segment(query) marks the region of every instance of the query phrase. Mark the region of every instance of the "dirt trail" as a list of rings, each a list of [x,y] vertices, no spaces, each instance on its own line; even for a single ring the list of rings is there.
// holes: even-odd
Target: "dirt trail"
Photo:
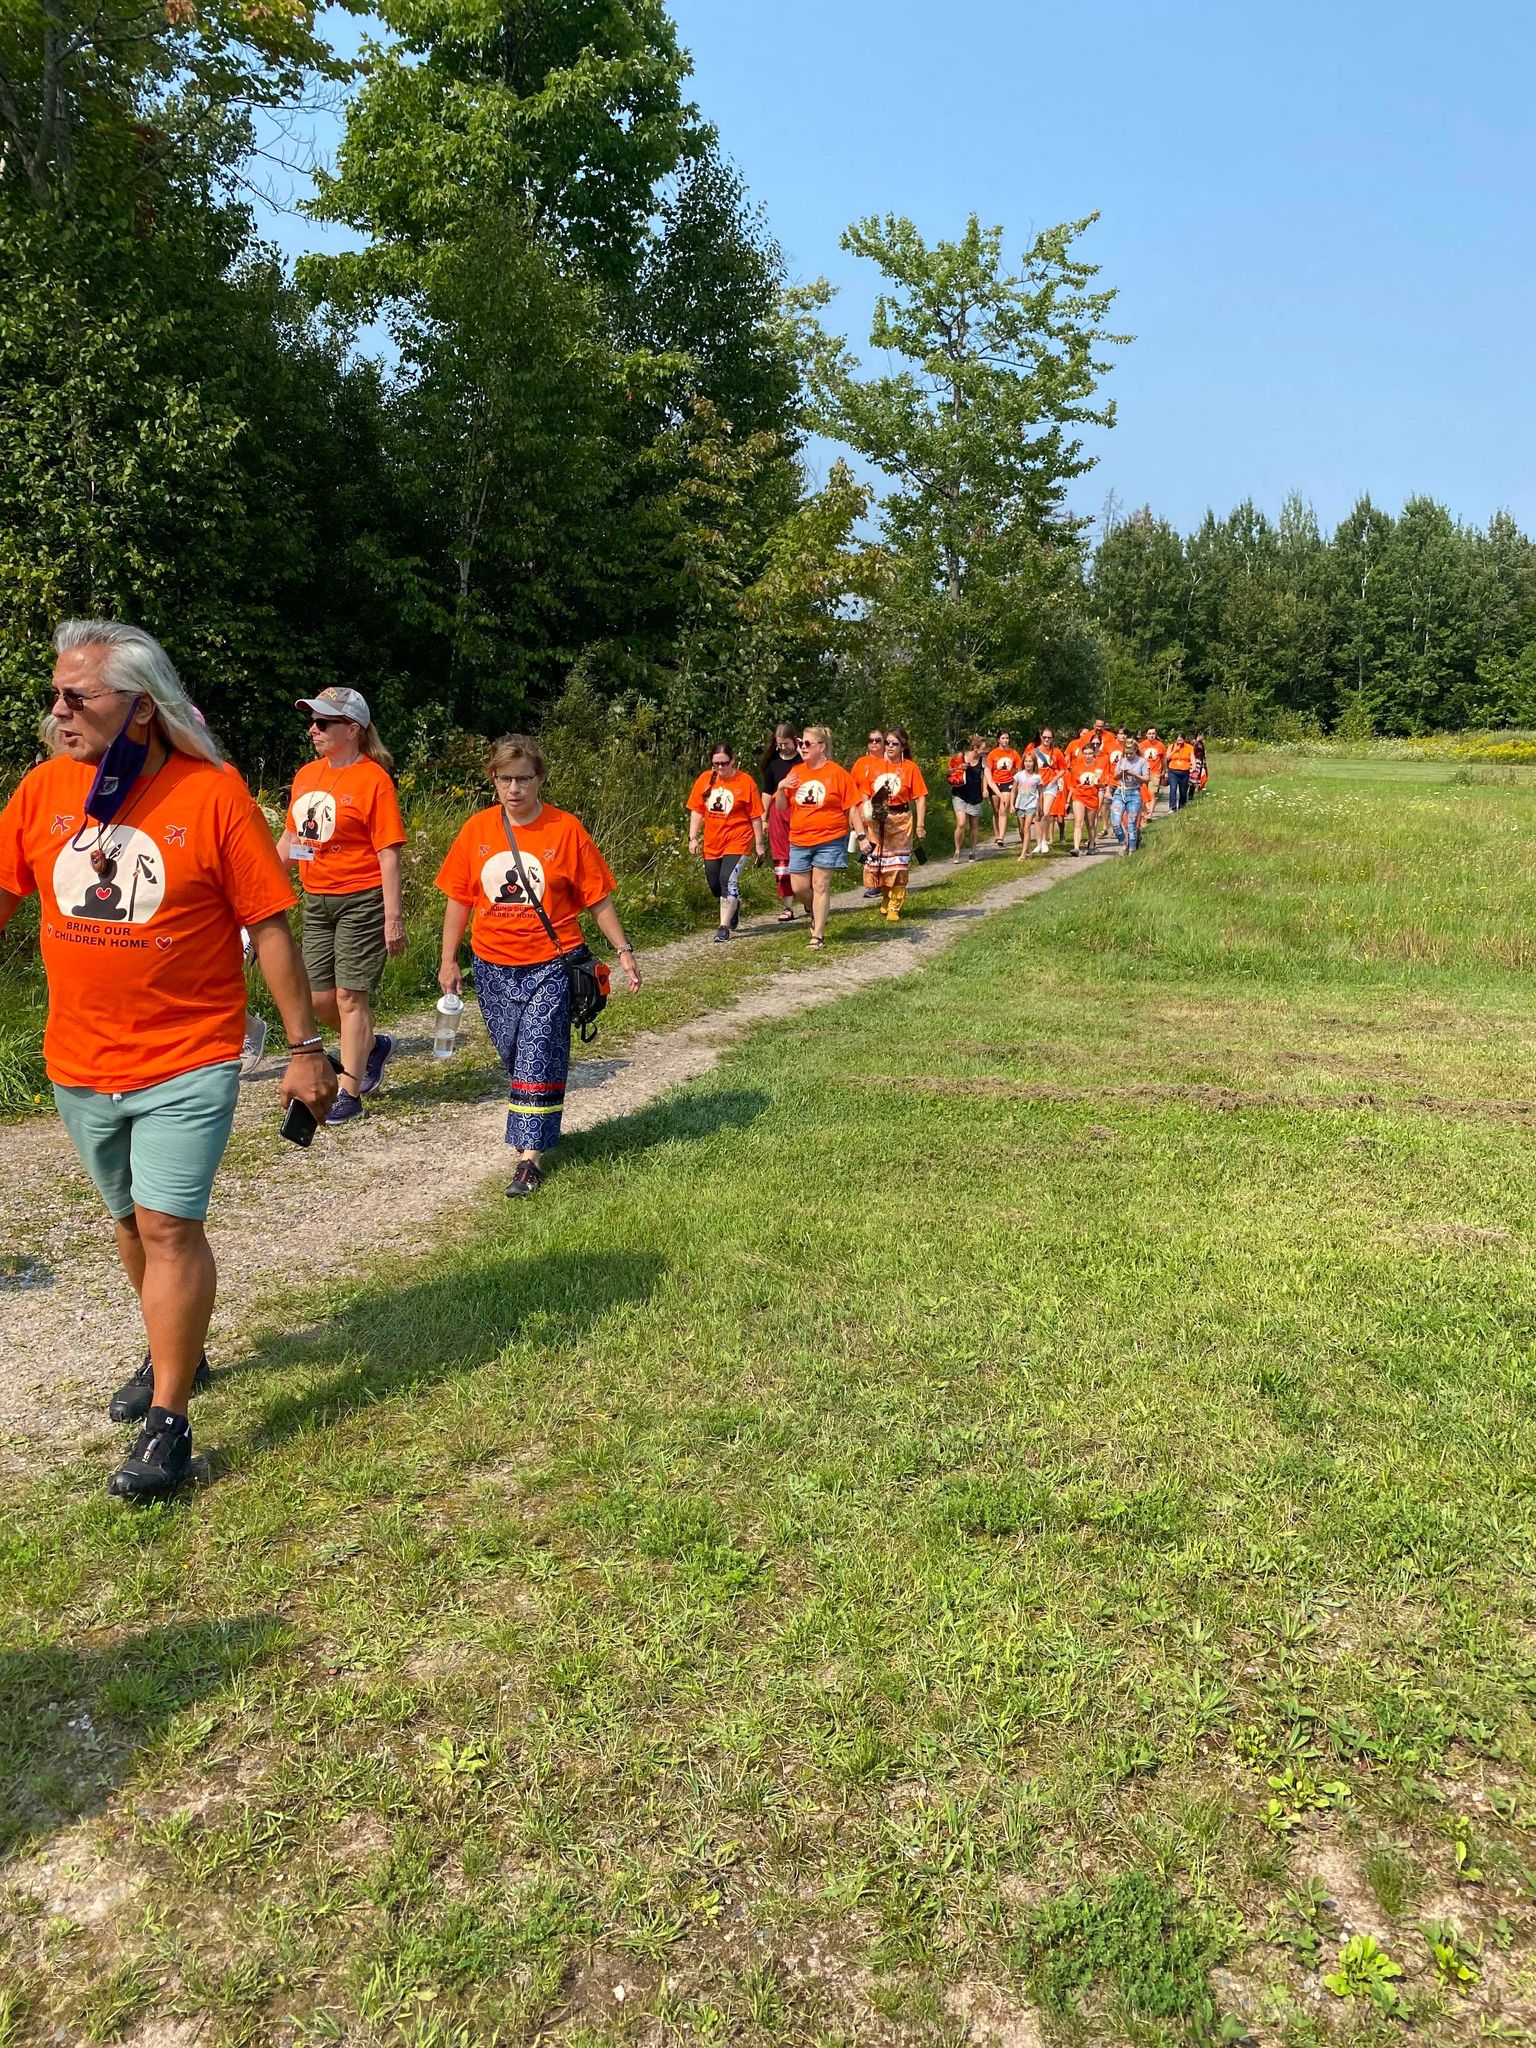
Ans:
[[[275,1139],[275,1063],[270,1062],[243,1090],[230,1156],[218,1182],[210,1223],[222,1279],[209,1347],[216,1361],[238,1351],[241,1332],[291,1288],[366,1265],[380,1252],[402,1257],[427,1250],[441,1236],[445,1186],[454,1188],[456,1206],[478,1184],[505,1175],[503,1095],[401,1111],[408,1087],[392,1087],[392,1113],[319,1138],[307,1154]],[[0,1129],[0,1342],[0,1470],[49,1446],[61,1458],[85,1442],[117,1436],[104,1419],[105,1397],[142,1355],[140,1327],[93,1190],[51,1117]],[[574,1062],[564,1126],[572,1134],[636,1112],[667,1090],[709,1072],[729,1045],[758,1023],[795,1015],[873,984],[915,972],[971,925],[1040,893],[1088,866],[1057,860],[1016,868],[1013,874],[968,903],[941,908],[917,923],[876,930],[856,948],[838,944],[835,930],[825,953],[748,987],[737,1001],[659,1033],[641,1033],[617,1055]],[[707,932],[652,951],[643,958],[648,982],[672,979],[715,943]],[[430,1011],[394,1024],[401,1056],[424,1054],[430,1044]],[[951,878],[956,870],[947,861],[913,873],[917,890]],[[854,889],[833,898],[839,910],[868,909]],[[746,921],[745,930],[773,929],[771,915]],[[325,1222],[342,1217],[346,1228],[332,1233]]]

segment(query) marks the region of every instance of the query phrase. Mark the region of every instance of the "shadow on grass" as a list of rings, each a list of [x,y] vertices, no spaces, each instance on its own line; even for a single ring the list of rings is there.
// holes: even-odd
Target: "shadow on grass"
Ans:
[[[289,1634],[279,1618],[260,1614],[229,1620],[208,1620],[160,1626],[99,1648],[38,1647],[0,1651],[0,1865],[41,1837],[101,1807],[129,1772],[135,1752],[158,1737],[183,1709],[216,1693],[233,1678],[286,1644]]]
[[[723,1088],[702,1091],[694,1089],[664,1097],[647,1107],[563,1139],[555,1159],[558,1167],[591,1161],[608,1162],[666,1144],[696,1141],[726,1130],[744,1131],[772,1106],[772,1098],[761,1089]]]
[[[513,1339],[534,1345],[551,1358],[563,1359],[597,1321],[615,1309],[649,1298],[665,1271],[665,1262],[651,1251],[608,1249],[529,1256],[510,1246],[504,1251],[478,1255],[443,1273],[388,1291],[376,1288],[349,1301],[336,1315],[297,1332],[268,1334],[248,1359],[227,1370],[230,1382],[261,1374],[291,1374],[302,1383],[277,1398],[251,1431],[251,1443],[263,1449],[340,1421],[356,1411],[478,1369],[494,1360]],[[213,1478],[230,1471],[234,1458],[216,1450],[209,1455]]]

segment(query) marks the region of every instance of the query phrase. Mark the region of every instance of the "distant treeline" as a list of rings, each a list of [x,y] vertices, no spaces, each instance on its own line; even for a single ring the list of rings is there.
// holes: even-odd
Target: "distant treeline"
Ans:
[[[1326,730],[1357,738],[1536,724],[1536,547],[1502,511],[1484,529],[1464,526],[1432,498],[1415,497],[1395,519],[1363,497],[1330,537],[1323,534],[1310,507],[1293,496],[1274,523],[1249,503],[1185,536],[1149,510],[1108,518],[1088,573],[1088,594],[1102,644],[1104,709],[1118,718],[1170,727],[1195,724],[1228,736],[1285,737]]]
[[[277,782],[304,746],[291,701],[331,682],[361,686],[402,757],[427,765],[464,751],[455,735],[532,725],[588,755],[677,763],[717,735],[747,749],[781,716],[830,721],[844,746],[874,717],[903,720],[929,755],[971,730],[1113,715],[1257,735],[1298,725],[1406,732],[1536,716],[1531,547],[1506,519],[1470,534],[1425,500],[1392,519],[1363,503],[1330,541],[1297,504],[1273,528],[1249,506],[1185,539],[1147,513],[1111,522],[1096,552],[1067,502],[1091,465],[1082,430],[1110,424],[1111,300],[1078,248],[1092,217],[1048,228],[1017,254],[976,218],[932,245],[895,215],[854,222],[843,245],[880,271],[871,370],[824,324],[827,288],[788,290],[779,246],[686,86],[691,66],[662,0],[375,0],[361,65],[327,44],[327,14],[242,0],[31,0],[0,13],[0,778],[31,758],[51,628],[62,615],[112,615],[144,623],[166,642],[211,723],[253,778]],[[319,86],[344,96],[345,132],[335,167],[315,173],[310,216],[350,231],[350,248],[285,264],[259,236],[249,194],[271,175],[261,152]],[[813,432],[845,445],[886,485],[877,498],[841,460],[817,479],[802,459]],[[370,361],[358,340],[383,329],[392,346]]]

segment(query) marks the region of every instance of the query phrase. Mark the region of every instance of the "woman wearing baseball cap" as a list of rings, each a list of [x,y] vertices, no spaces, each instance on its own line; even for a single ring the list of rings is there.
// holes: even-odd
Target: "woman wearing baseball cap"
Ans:
[[[279,854],[299,868],[304,886],[303,957],[320,1023],[339,1030],[342,1067],[339,1089],[326,1122],[339,1125],[361,1114],[361,1098],[376,1089],[394,1047],[391,1035],[375,1031],[371,1001],[387,959],[405,951],[400,851],[407,838],[392,777],[392,760],[372,722],[368,703],[357,690],[334,686],[295,704],[309,719],[309,733],[317,759],[296,773]]]

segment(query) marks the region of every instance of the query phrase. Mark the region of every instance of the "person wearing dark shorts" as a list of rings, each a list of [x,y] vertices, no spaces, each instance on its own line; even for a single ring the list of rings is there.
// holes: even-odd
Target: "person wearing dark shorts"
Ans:
[[[366,700],[356,690],[333,687],[295,705],[309,716],[309,733],[317,758],[295,774],[280,854],[300,869],[304,887],[303,956],[319,1019],[340,1032],[341,1084],[327,1123],[341,1124],[362,1114],[362,1098],[377,1089],[394,1046],[392,1035],[375,1031],[371,1004],[387,959],[406,950],[400,860],[406,834],[392,777],[392,761],[377,732]]]
[[[715,936],[717,943],[731,940],[739,919],[741,875],[750,852],[760,863],[764,855],[764,812],[761,794],[754,780],[737,766],[732,748],[719,742],[710,751],[710,767],[697,778],[688,797],[690,854],[698,856],[702,842],[706,885],[719,904],[719,921]]]

